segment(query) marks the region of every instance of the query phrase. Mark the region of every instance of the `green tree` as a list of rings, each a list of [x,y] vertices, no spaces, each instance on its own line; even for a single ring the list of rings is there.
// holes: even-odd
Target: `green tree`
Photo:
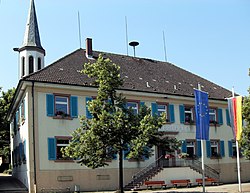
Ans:
[[[243,150],[243,155],[247,158],[245,159],[250,159],[250,95],[245,97],[244,98],[242,110],[243,118],[246,124],[243,129],[242,132],[242,136],[240,142],[241,149]],[[249,89],[249,95],[250,93],[250,87]]]
[[[0,155],[4,156],[6,158],[9,156],[10,152],[10,130],[9,123],[7,120],[7,115],[11,102],[15,92],[15,91],[14,87],[13,89],[10,89],[6,92],[2,91],[2,95],[0,98]]]
[[[158,129],[163,125],[165,118],[165,114],[160,117],[151,115],[151,110],[143,105],[138,114],[135,114],[132,109],[126,108],[126,98],[121,94],[117,94],[117,89],[122,88],[123,82],[120,76],[120,67],[112,62],[110,59],[105,59],[100,55],[98,59],[95,63],[88,63],[84,65],[83,73],[84,73],[94,80],[94,85],[98,87],[97,97],[93,100],[88,102],[88,109],[92,115],[92,119],[87,119],[84,115],[80,120],[82,126],[72,133],[73,137],[69,146],[64,149],[64,155],[73,158],[79,158],[79,163],[94,169],[100,167],[107,165],[107,160],[111,159],[118,154],[119,156],[119,171],[120,191],[123,192],[123,151],[128,151],[127,158],[131,158],[140,160],[144,156],[148,157],[153,153],[149,148],[156,144],[166,144],[170,151],[178,147],[176,139],[161,138]]]

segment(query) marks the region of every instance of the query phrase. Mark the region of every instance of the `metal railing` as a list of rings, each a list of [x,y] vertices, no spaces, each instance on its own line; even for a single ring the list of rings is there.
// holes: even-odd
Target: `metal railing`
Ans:
[[[133,187],[133,188],[141,186],[143,183],[145,181],[151,178],[152,176],[157,174],[163,167],[162,164],[164,163],[161,160],[163,156],[160,157],[152,163],[151,163],[142,169],[134,175],[132,177],[132,181],[124,187]]]
[[[216,170],[214,168],[207,166],[209,165],[204,165],[205,169],[205,176],[217,179],[221,178],[220,177],[220,173]],[[193,160],[186,160],[186,162],[190,168],[191,168],[202,174],[202,164],[199,160],[195,160],[195,159]]]
[[[141,178],[142,176],[146,177],[144,176],[149,173],[153,170],[157,168],[162,168],[163,166],[161,160],[163,156],[160,157],[152,163],[147,166],[138,172],[133,176],[133,180],[136,181],[136,180]]]
[[[166,159],[162,156],[156,160],[152,163],[148,165],[144,168],[142,169],[138,172],[132,177],[134,179],[126,186],[129,186],[138,187],[142,185],[144,181],[148,180],[150,178],[160,172],[161,169],[171,167],[189,167],[194,170],[202,174],[202,164],[199,160],[195,159],[181,159],[177,158],[171,159]],[[217,171],[211,167],[204,165],[205,169],[205,176],[207,177],[214,178],[219,180],[220,176],[218,171]]]

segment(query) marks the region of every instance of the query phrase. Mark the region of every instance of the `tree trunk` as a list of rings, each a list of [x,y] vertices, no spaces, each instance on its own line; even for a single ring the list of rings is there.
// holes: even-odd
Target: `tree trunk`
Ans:
[[[119,187],[120,193],[123,193],[124,192],[123,185],[123,152],[121,148],[119,151]]]

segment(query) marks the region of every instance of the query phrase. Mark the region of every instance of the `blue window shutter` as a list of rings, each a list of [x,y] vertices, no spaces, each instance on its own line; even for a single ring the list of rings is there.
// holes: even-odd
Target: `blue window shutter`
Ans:
[[[23,154],[24,158],[22,159],[26,160],[26,140],[24,140],[23,144],[24,152],[24,156]]]
[[[23,98],[23,104],[22,102],[23,108],[23,117],[25,120],[25,100]]]
[[[111,155],[112,159],[113,160],[117,160],[117,153],[114,153]],[[113,150],[113,147],[109,147],[107,148],[108,154],[111,154]]]
[[[211,157],[211,146],[210,141],[206,141],[206,147],[207,153],[207,157]]]
[[[128,160],[127,156],[130,151],[130,148],[128,144],[125,146],[127,146],[127,150],[124,150],[123,153],[124,160]]]
[[[198,141],[199,140],[196,141],[197,147],[197,157],[201,157],[201,141],[200,140]]]
[[[230,126],[230,120],[229,111],[230,110],[226,109],[226,117],[227,125]]]
[[[70,102],[71,112],[70,110],[71,114],[71,117],[76,118],[78,117],[78,97],[76,96],[71,96],[70,98]]]
[[[23,149],[22,151],[23,146],[22,148],[22,143],[19,143],[19,157],[21,161],[22,159],[22,155]]]
[[[145,154],[149,154],[148,153],[150,150],[151,149],[147,146],[146,145],[143,149]],[[148,160],[150,158],[148,156],[144,155],[143,156],[143,160]]]
[[[47,116],[54,116],[54,95],[52,94],[46,94],[46,102]]]
[[[225,157],[225,153],[224,142],[222,139],[220,142],[220,153],[222,157]]]
[[[174,123],[175,121],[174,109],[174,105],[173,104],[169,104],[168,106],[169,110],[169,121],[170,123]]]
[[[181,147],[182,153],[187,153],[187,151],[186,140],[182,140],[182,143]]]
[[[158,116],[158,108],[157,103],[151,103],[152,116]]]
[[[54,138],[48,138],[48,159],[51,160],[56,160],[56,139]]]
[[[144,105],[145,107],[145,102],[144,101],[140,101],[140,110]],[[139,110],[139,112],[140,112],[140,111]]]
[[[18,123],[17,119],[18,113],[16,112],[14,119],[14,133],[16,134],[18,127]]]
[[[158,116],[158,110],[157,103],[151,103],[152,112],[152,116]]]
[[[229,142],[228,140],[228,147],[229,157],[233,157],[232,143],[231,139]]]
[[[218,108],[217,112],[218,110],[218,123],[221,125],[223,125],[223,116],[222,109]]]
[[[112,154],[113,160],[117,160],[117,154],[113,154],[113,156]]]
[[[89,120],[90,119],[92,118],[92,115],[88,109],[88,101],[92,101],[92,98],[90,97],[86,97],[86,116]]]
[[[184,105],[179,105],[179,109],[180,119],[180,123],[185,123],[185,110]]]

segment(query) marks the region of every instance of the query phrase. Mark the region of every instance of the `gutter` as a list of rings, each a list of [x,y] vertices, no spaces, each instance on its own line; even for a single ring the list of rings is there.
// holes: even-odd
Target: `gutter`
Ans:
[[[35,114],[34,109],[35,111],[34,105],[35,107],[34,102],[34,81],[32,81],[32,122],[33,138],[33,148],[34,164],[34,186],[35,192],[37,192],[36,187],[37,183],[37,179],[36,164],[36,151],[35,136]]]

